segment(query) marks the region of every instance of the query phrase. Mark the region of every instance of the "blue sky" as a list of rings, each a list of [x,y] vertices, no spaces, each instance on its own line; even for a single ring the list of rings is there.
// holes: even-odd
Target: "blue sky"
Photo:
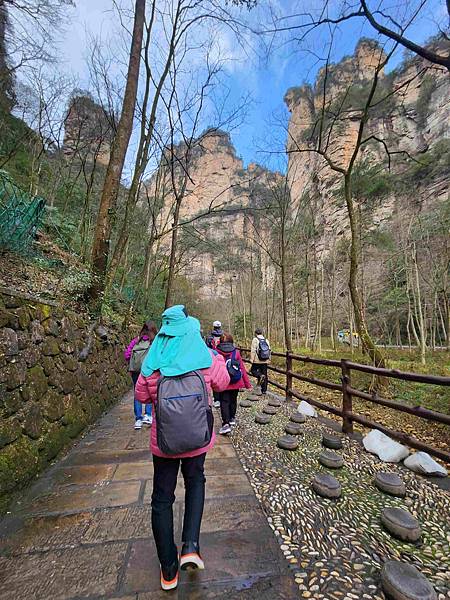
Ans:
[[[282,128],[277,123],[287,124],[288,114],[282,99],[288,88],[313,80],[321,64],[312,54],[324,56],[325,31],[317,32],[308,39],[308,51],[289,41],[291,34],[273,39],[270,54],[265,53],[260,40],[248,35],[249,44],[239,45],[231,33],[223,32],[225,46],[233,59],[226,65],[224,83],[229,89],[231,103],[239,104],[240,99],[249,94],[252,100],[246,111],[245,121],[230,133],[238,155],[242,157],[245,163],[267,161],[267,147],[275,143],[282,144],[283,138]],[[77,7],[74,12],[70,27],[62,34],[60,44],[60,56],[67,72],[72,72],[82,84],[87,79],[86,56],[88,35],[102,35],[104,39],[111,38],[118,29],[117,16],[112,9],[113,0],[76,0]],[[350,21],[337,32],[333,54],[334,61],[352,53],[359,38],[363,36],[374,37],[374,31],[361,20]],[[426,11],[409,33],[414,40],[421,42],[436,33],[436,22],[444,19],[445,3],[441,0],[430,0]],[[258,9],[250,12],[244,11],[240,16],[254,27],[260,27],[262,23],[266,23],[269,15],[269,0],[260,0]],[[280,14],[293,14],[297,3],[290,0],[272,0],[272,8]],[[392,62],[391,69],[402,59],[402,51],[398,51]],[[313,7],[315,1],[306,3]],[[123,0],[124,4],[129,5],[129,0]]]

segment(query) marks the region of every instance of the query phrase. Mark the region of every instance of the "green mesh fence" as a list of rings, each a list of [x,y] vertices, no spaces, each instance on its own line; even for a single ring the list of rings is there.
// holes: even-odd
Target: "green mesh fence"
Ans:
[[[21,251],[26,249],[34,238],[45,208],[45,200],[41,197],[33,197],[29,194],[17,186],[6,172],[0,170],[0,248]]]

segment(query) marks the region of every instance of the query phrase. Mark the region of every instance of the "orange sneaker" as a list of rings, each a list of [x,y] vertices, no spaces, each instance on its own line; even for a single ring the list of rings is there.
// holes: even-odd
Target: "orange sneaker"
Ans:
[[[204,562],[201,556],[199,551],[199,547],[198,543],[194,542],[184,542],[181,553],[180,564],[180,570],[205,570]]]
[[[168,591],[176,588],[178,584],[179,570],[179,561],[177,556],[177,560],[167,569],[160,568],[160,579],[161,587],[164,591]]]

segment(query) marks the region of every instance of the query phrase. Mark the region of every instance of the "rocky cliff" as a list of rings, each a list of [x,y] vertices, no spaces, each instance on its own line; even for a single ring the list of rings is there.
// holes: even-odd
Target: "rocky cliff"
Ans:
[[[281,176],[253,163],[244,168],[242,160],[237,156],[228,133],[218,130],[208,130],[197,139],[188,150],[183,144],[173,150],[179,163],[184,163],[182,168],[176,168],[175,187],[172,182],[169,153],[163,158],[159,171],[149,184],[150,193],[163,196],[163,205],[159,220],[159,230],[171,225],[175,199],[174,188],[179,192],[185,186],[180,208],[180,222],[192,221],[182,229],[179,257],[182,272],[196,287],[201,297],[208,299],[212,297],[230,297],[230,279],[237,270],[237,265],[245,263],[249,258],[251,248],[255,249],[254,239],[259,226],[257,217],[252,210],[257,207],[262,197]],[[168,253],[170,237],[166,236],[163,248]],[[265,261],[264,257],[260,256],[259,261]]]
[[[414,203],[414,210],[426,210],[430,204],[443,201],[448,193],[445,171],[448,166],[448,140],[450,132],[450,80],[445,70],[432,65],[418,57],[403,62],[395,71],[386,73],[382,69],[362,139],[372,138],[361,148],[357,163],[357,172],[368,188],[383,175],[386,187],[370,205],[369,228],[377,227],[390,220],[393,215],[407,211]],[[316,200],[317,229],[321,232],[318,249],[327,253],[336,237],[346,236],[348,230],[346,208],[338,192],[342,184],[342,175],[331,168],[331,164],[339,168],[347,168],[356,143],[361,116],[377,66],[385,58],[382,50],[373,40],[359,41],[353,56],[344,58],[341,62],[320,71],[313,86],[306,85],[288,90],[284,99],[290,113],[287,147],[290,156],[288,174],[293,200],[299,202],[306,192]],[[418,175],[421,163],[427,178],[417,178],[417,189],[413,191],[411,173]],[[363,189],[355,200],[368,207],[367,194]],[[437,160],[442,168],[426,168]],[[416,203],[409,202],[412,191],[415,197]],[[326,156],[312,151],[320,148]],[[403,177],[403,186],[395,185]]]
[[[79,160],[91,163],[96,162],[106,166],[109,161],[111,144],[113,133],[112,120],[105,110],[88,95],[84,94],[75,94],[70,101],[64,124],[65,128],[63,147],[64,155],[68,158],[74,157]]]

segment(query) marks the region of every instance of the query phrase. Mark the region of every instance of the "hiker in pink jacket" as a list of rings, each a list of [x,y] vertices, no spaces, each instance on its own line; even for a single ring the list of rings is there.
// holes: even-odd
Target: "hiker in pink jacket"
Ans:
[[[236,422],[237,401],[239,390],[244,388],[249,389],[253,387],[250,381],[243,361],[239,351],[234,345],[234,341],[232,335],[228,333],[222,333],[219,343],[216,347],[216,351],[223,356],[230,374],[230,383],[224,391],[218,394],[220,405],[222,421],[222,426],[218,433],[224,435],[230,434]]]
[[[142,363],[145,356],[158,331],[157,327],[153,321],[146,321],[142,327],[139,336],[133,338],[127,347],[124,352],[124,358],[127,363],[129,371],[133,384],[134,389],[139,376]],[[145,414],[143,414],[143,407],[141,403],[137,401],[136,396],[134,396],[134,415],[135,419],[134,430],[140,430],[143,424],[150,426],[152,425],[152,414],[151,405],[145,406]]]
[[[204,569],[204,563],[200,555],[199,540],[205,493],[204,463],[207,451],[213,447],[215,439],[211,403],[212,391],[220,392],[229,385],[229,376],[223,357],[209,350],[201,337],[199,320],[188,316],[183,305],[168,308],[162,315],[162,326],[145,359],[136,386],[136,397],[141,403],[154,403],[153,420],[150,443],[154,468],[152,502],[152,527],[161,569],[161,586],[165,591],[177,587],[179,569]],[[180,463],[185,485],[185,510],[182,537],[182,548],[180,557],[174,541],[172,506],[175,500],[175,491]],[[174,449],[180,447],[190,449],[179,453]],[[196,390],[188,389],[198,384]]]

